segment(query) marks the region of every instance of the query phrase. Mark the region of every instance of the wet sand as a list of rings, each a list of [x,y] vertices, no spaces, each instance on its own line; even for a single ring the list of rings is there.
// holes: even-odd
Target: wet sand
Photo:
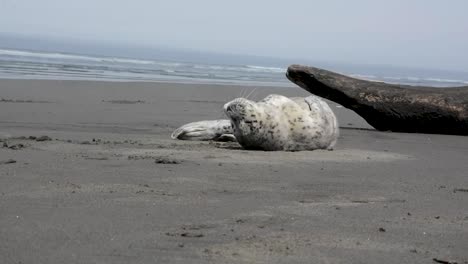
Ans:
[[[468,263],[468,137],[378,132],[354,113],[331,103],[342,128],[335,151],[279,152],[246,151],[234,143],[172,141],[168,135],[177,127],[188,122],[222,118],[222,105],[229,100],[252,91],[253,87],[152,83],[125,83],[74,81],[0,80],[0,263],[437,263],[433,260]],[[307,96],[306,92],[298,88],[260,87],[251,94],[255,100],[274,93],[290,96]]]

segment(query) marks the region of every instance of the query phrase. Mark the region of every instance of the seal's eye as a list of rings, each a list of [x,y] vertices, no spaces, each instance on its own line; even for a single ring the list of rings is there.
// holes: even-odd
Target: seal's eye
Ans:
[[[242,113],[244,109],[244,106],[239,104],[231,104],[227,106],[226,109],[227,112],[230,112],[238,114]]]

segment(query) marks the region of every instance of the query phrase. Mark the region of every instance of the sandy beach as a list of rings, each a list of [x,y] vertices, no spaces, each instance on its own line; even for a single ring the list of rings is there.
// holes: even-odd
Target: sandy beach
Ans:
[[[330,102],[342,128],[335,151],[275,152],[247,151],[232,143],[175,141],[170,139],[171,131],[188,122],[223,118],[222,105],[235,97],[252,92],[252,99],[259,99],[273,93],[289,96],[308,96],[301,88],[269,87],[243,87],[224,85],[42,80],[0,80],[0,263],[313,263],[438,263],[468,263],[468,137],[457,136],[376,132],[361,118],[354,113]]]

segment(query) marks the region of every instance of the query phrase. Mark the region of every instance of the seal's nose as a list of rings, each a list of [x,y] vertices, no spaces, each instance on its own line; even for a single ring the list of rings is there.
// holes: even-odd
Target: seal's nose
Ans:
[[[226,112],[230,111],[228,112],[232,111],[231,106],[229,103],[226,103],[223,108],[224,108],[224,111]]]
[[[235,102],[228,102],[230,103],[226,103],[224,106],[225,113],[226,112],[236,112],[237,106],[238,104]]]

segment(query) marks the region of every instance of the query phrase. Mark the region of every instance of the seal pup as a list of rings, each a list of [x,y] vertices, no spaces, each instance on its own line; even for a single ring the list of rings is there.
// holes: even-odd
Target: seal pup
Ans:
[[[235,139],[244,149],[254,149],[270,151],[294,151],[324,149],[332,149],[336,143],[339,133],[338,125],[336,117],[328,104],[315,95],[304,98],[290,98],[279,95],[269,95],[263,100],[256,102],[243,98],[234,99],[224,105],[224,111],[230,120],[221,120],[203,121],[187,124],[175,130],[171,136],[173,139],[192,140],[216,140],[220,138],[226,138]]]

